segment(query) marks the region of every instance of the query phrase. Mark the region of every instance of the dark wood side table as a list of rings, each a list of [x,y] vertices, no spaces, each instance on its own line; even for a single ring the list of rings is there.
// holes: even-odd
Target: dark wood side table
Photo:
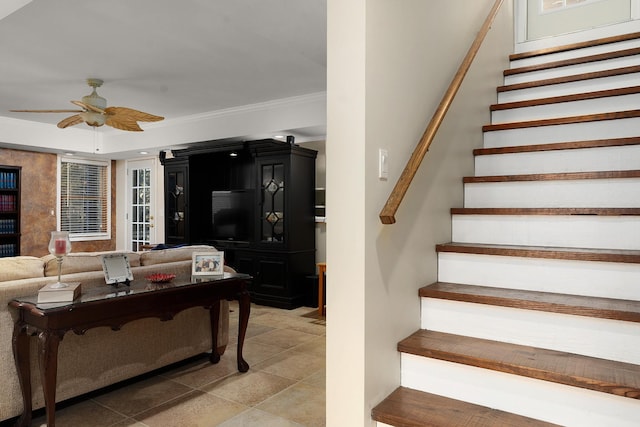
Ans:
[[[39,347],[39,360],[48,427],[55,427],[55,407],[58,345],[68,330],[81,335],[91,328],[107,326],[116,331],[130,321],[150,317],[156,317],[163,321],[170,320],[179,312],[188,308],[201,306],[209,310],[212,341],[211,363],[217,363],[220,359],[217,349],[219,317],[221,299],[235,299],[239,301],[239,322],[237,352],[237,365],[240,372],[248,372],[249,366],[242,356],[243,345],[250,312],[250,299],[247,287],[251,276],[245,274],[225,273],[224,276],[180,276],[165,284],[152,284],[144,280],[134,280],[129,287],[122,285],[116,288],[108,285],[88,290],[72,303],[37,304],[37,296],[17,298],[8,304],[18,310],[18,319],[15,324],[13,335],[13,350],[25,409],[15,426],[30,427],[32,415],[30,356],[29,336],[37,335]]]

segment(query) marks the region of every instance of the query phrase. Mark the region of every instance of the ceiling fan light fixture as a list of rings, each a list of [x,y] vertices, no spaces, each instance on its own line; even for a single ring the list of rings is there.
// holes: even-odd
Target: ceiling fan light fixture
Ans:
[[[105,117],[103,114],[91,111],[86,111],[88,112],[79,113],[88,126],[99,127],[105,125]]]
[[[95,88],[94,88],[91,94],[82,97],[82,102],[102,110],[106,109],[107,103],[106,99],[98,95]]]
[[[106,109],[107,103],[106,99],[98,95],[96,89],[102,86],[104,80],[95,78],[87,78],[87,84],[93,88],[92,93],[82,98],[82,102],[89,105],[102,110]]]

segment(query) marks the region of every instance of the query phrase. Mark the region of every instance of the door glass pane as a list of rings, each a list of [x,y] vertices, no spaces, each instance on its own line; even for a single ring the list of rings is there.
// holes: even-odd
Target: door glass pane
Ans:
[[[165,228],[166,238],[170,241],[184,241],[186,229],[185,228],[184,213],[186,205],[186,196],[185,192],[186,174],[182,171],[176,171],[167,173],[167,180],[166,187],[169,192],[166,202],[167,203],[166,210],[168,217]]]
[[[263,209],[261,221],[261,231],[262,241],[269,242],[284,242],[284,210],[285,196],[284,173],[284,164],[266,164],[262,166],[261,173]]]

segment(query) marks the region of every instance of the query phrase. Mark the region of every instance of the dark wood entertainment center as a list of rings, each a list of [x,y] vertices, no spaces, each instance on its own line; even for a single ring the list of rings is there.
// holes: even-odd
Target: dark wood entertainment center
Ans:
[[[225,252],[225,263],[242,273],[250,274],[254,278],[250,288],[251,300],[258,304],[290,309],[300,306],[310,299],[311,289],[307,282],[307,277],[315,274],[315,167],[316,151],[285,142],[269,139],[264,140],[202,143],[187,149],[172,151],[173,158],[164,159],[165,175],[165,239],[167,244],[209,244]]]

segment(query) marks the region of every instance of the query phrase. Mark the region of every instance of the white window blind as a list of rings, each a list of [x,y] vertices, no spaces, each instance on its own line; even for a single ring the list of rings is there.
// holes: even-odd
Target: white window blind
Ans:
[[[61,231],[69,231],[70,237],[76,240],[110,239],[110,163],[106,161],[95,161],[75,159],[61,158],[59,167],[60,175],[59,225]]]

